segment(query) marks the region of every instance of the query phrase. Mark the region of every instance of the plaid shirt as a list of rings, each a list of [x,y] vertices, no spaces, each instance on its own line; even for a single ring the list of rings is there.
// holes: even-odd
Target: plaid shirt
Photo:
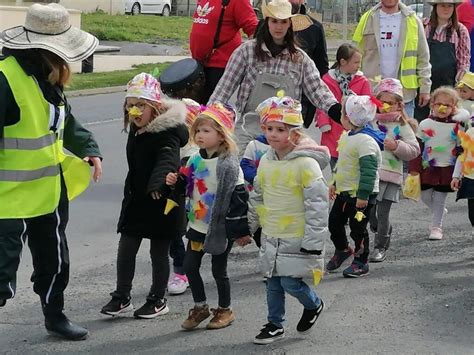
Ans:
[[[452,30],[450,42],[455,44],[455,52],[457,63],[457,81],[463,73],[469,71],[470,65],[471,49],[471,45],[469,33],[467,29],[463,24],[459,23],[459,36],[458,31]],[[447,26],[443,26],[440,30],[439,27],[435,32],[432,39],[437,41],[442,42],[446,41],[447,31]],[[425,28],[425,33],[427,38],[429,37],[431,29],[431,25],[427,25]]]
[[[318,71],[314,63],[303,50],[298,50],[303,58],[295,62],[292,61],[288,49],[284,49],[278,56],[272,57],[270,52],[264,43],[261,48],[268,53],[268,59],[263,62],[259,62],[255,53],[256,40],[251,40],[243,44],[234,51],[226,67],[224,74],[210,98],[209,103],[218,101],[227,103],[239,85],[236,105],[239,112],[243,111],[255,86],[259,71],[275,74],[289,75],[296,81],[296,88],[295,99],[301,100],[302,91],[316,107],[326,112],[335,104],[338,102],[332,93],[321,79]]]

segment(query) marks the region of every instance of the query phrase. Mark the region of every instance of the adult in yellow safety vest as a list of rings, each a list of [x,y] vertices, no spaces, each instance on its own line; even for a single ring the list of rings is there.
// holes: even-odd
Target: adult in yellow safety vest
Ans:
[[[24,25],[11,28],[0,33],[0,44],[3,48],[3,54],[0,58],[0,306],[5,306],[7,300],[16,296],[16,275],[23,245],[28,235],[28,244],[32,255],[34,271],[32,277],[35,292],[40,296],[47,332],[72,340],[85,339],[89,333],[86,329],[69,321],[63,312],[65,290],[69,277],[69,258],[65,230],[68,219],[68,202],[87,188],[90,178],[90,166],[94,167],[94,180],[98,181],[101,175],[101,154],[92,134],[75,120],[62,90],[70,75],[69,62],[83,60],[93,53],[99,42],[95,37],[70,25],[69,14],[65,8],[57,4],[42,5],[34,4],[28,10]],[[75,155],[71,156],[64,154],[63,147]]]
[[[419,106],[425,106],[429,103],[431,82],[431,66],[429,60],[429,51],[422,23],[413,11],[398,0],[381,0],[379,3],[362,15],[354,34],[353,39],[362,51],[363,55],[361,68],[367,78],[371,79],[376,85],[382,78],[395,78],[400,80],[403,86],[404,92],[405,108],[409,116],[413,117],[415,99],[419,90]]]

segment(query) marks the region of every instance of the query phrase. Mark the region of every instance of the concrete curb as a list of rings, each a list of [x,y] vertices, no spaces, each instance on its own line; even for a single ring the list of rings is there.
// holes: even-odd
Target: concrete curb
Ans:
[[[75,97],[86,96],[102,94],[108,94],[121,92],[125,92],[126,90],[126,86],[116,86],[112,87],[109,87],[90,89],[81,90],[69,91],[66,90],[66,95],[68,98]]]

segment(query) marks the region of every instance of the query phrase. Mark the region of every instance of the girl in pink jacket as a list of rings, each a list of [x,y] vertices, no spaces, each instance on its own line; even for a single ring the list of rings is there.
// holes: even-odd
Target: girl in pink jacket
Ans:
[[[361,63],[362,56],[358,48],[350,44],[342,44],[338,49],[336,55],[336,61],[331,70],[322,77],[323,80],[339,102],[342,102],[343,97],[351,95],[371,95],[371,88],[370,83],[366,77],[359,70]],[[321,145],[325,145],[329,148],[331,156],[331,167],[333,170],[338,158],[337,145],[339,138],[344,130],[342,126],[334,121],[322,111],[318,110],[316,116],[316,125],[321,131]]]

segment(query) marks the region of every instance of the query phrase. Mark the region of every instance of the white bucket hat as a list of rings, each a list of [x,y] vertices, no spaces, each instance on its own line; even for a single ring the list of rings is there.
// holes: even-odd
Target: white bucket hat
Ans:
[[[67,62],[74,62],[83,60],[90,56],[94,51],[98,44],[98,39],[92,35],[75,27],[72,27],[69,21],[69,12],[62,6],[55,3],[45,5],[39,4],[33,4],[28,10],[24,25],[7,29],[0,33],[0,45],[12,49],[43,49],[51,52],[59,56]]]
[[[297,16],[292,14],[292,8],[291,3],[287,0],[274,0],[266,4],[265,0],[262,4],[262,14],[264,18],[270,17],[282,20]]]

